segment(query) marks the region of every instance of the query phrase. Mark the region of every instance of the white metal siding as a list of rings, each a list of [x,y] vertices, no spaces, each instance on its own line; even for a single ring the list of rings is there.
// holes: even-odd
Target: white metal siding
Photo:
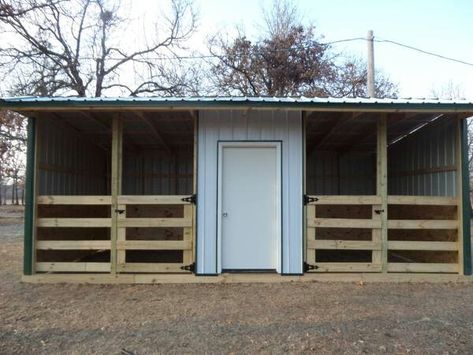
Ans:
[[[200,111],[198,129],[198,190],[197,239],[197,274],[213,274],[218,273],[216,244],[217,236],[217,148],[219,140],[232,141],[282,141],[282,273],[289,274],[302,273],[303,257],[302,253],[303,241],[302,175],[303,171],[302,134],[302,125],[301,112],[269,111],[245,111],[241,110],[225,111]]]

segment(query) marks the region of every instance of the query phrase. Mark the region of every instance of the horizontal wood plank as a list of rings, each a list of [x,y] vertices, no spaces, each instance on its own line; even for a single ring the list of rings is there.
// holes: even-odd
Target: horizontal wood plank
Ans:
[[[157,241],[135,240],[129,240],[125,241],[117,241],[117,249],[122,250],[191,250],[191,241],[175,241],[171,240]]]
[[[453,230],[458,228],[458,221],[454,220],[394,220],[390,219],[392,220],[388,220],[388,229],[446,229]]]
[[[111,218],[37,218],[37,227],[76,227],[80,228],[95,227],[106,227],[111,228]]]
[[[333,262],[319,262],[315,264],[318,268],[309,272],[377,272],[381,271],[381,265],[370,263],[353,263],[339,262],[341,263]]]
[[[434,196],[406,196],[388,195],[388,204],[397,205],[436,205],[443,206],[447,205],[450,206],[454,206],[458,204],[458,201],[454,198],[450,197]]]
[[[111,242],[106,240],[87,240],[67,241],[45,240],[41,240],[36,242],[36,248],[40,250],[102,250],[111,248]]]
[[[377,228],[381,228],[381,221],[377,220],[367,219],[354,219],[332,218],[310,218],[308,221],[308,227],[331,228],[365,228],[370,229]]]
[[[307,249],[317,249],[340,250],[338,249],[345,250],[381,250],[381,245],[372,241],[363,241],[341,240],[307,240]]]
[[[119,228],[133,227],[138,228],[169,227],[192,227],[192,218],[127,218],[122,220],[118,220],[117,224]]]
[[[126,205],[130,204],[143,205],[157,205],[161,204],[166,205],[183,205],[190,204],[190,202],[181,201],[183,197],[184,198],[189,197],[189,195],[149,195],[145,196],[131,195],[122,195],[117,197],[118,199],[118,204],[122,204]]]
[[[427,241],[388,241],[388,250],[415,250],[438,251],[458,251],[458,242],[449,242]]]
[[[184,265],[180,263],[126,263],[124,264],[119,264],[117,267],[117,271],[122,272],[133,272],[133,273],[137,272],[150,273],[154,272],[158,273],[175,272],[180,273],[185,272],[189,272],[181,269],[181,267]]]
[[[74,196],[52,195],[43,195],[37,197],[37,204],[44,205],[111,205],[111,196]]]
[[[110,272],[111,268],[110,263],[88,262],[36,262],[36,271],[39,272]]]
[[[458,264],[454,263],[388,263],[388,272],[427,272],[438,273],[442,272],[449,273],[457,273],[459,269]]]
[[[316,198],[318,200],[308,204],[313,205],[367,205],[380,204],[382,199],[378,196],[372,195],[362,195],[358,196],[346,195],[312,195],[308,197]]]

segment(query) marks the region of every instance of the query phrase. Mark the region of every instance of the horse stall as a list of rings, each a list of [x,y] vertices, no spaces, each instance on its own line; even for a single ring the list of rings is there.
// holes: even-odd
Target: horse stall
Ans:
[[[158,283],[163,282],[248,282],[336,280],[351,281],[466,281],[471,273],[470,209],[466,118],[473,116],[473,103],[465,101],[308,98],[243,98],[239,97],[161,98],[57,98],[0,98],[0,107],[16,111],[28,117],[28,141],[26,191],[24,280],[31,282]]]

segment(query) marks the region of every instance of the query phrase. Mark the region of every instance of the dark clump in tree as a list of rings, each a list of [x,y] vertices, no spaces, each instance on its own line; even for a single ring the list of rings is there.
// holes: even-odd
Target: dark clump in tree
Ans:
[[[103,0],[0,0],[0,30],[9,33],[12,40],[0,44],[0,66],[9,77],[15,79],[14,86],[11,91],[16,94],[95,96],[99,97],[112,90],[121,94],[138,95],[143,93],[180,94],[186,90],[187,80],[187,72],[178,66],[172,66],[167,62],[155,60],[156,56],[174,56],[195,30],[195,14],[189,0],[171,0],[167,15],[157,13],[152,39],[139,44],[123,42],[121,38],[127,27],[127,20],[119,16],[120,2]],[[128,82],[119,77],[124,73],[134,72],[134,80]]]

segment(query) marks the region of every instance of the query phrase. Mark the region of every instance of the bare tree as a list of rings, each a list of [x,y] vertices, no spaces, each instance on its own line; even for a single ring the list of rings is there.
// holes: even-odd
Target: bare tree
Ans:
[[[116,92],[137,95],[145,93],[178,94],[186,90],[186,70],[181,70],[179,65],[170,65],[168,61],[159,60],[159,57],[176,57],[177,52],[181,50],[196,28],[196,16],[190,0],[170,0],[169,14],[156,15],[156,24],[150,40],[140,44],[122,42],[121,38],[127,27],[126,19],[120,17],[120,2],[103,0],[0,0],[0,28],[13,36],[9,44],[4,42],[0,46],[0,64],[6,74],[15,73],[16,80],[13,89],[15,93],[44,95],[73,94],[80,96],[101,96],[108,92]],[[135,82],[129,83],[119,77],[129,71],[135,72]]]
[[[209,47],[211,53],[218,60],[210,63],[211,73],[217,93],[233,94],[251,96],[269,95],[274,96],[300,95],[311,96],[367,96],[367,69],[365,61],[352,57],[346,60],[329,45],[322,43],[321,37],[317,36],[315,26],[303,24],[296,5],[288,0],[275,0],[272,7],[267,11],[263,10],[263,37],[252,42],[241,30],[234,39],[228,40],[219,35],[210,40]],[[381,73],[377,76],[376,89],[378,97],[397,97],[397,86],[385,75]]]

